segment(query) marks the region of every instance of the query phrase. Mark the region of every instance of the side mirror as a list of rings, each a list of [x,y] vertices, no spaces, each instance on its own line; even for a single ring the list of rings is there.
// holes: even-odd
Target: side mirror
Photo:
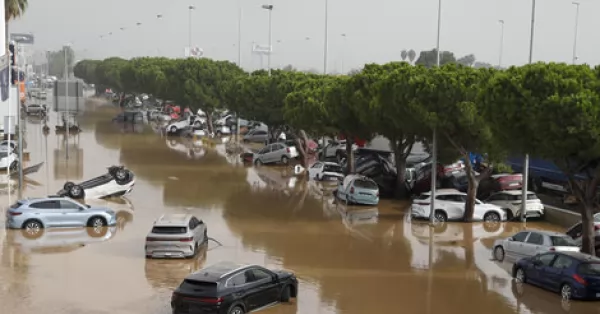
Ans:
[[[537,266],[541,266],[543,263],[539,260],[534,260],[533,263],[533,265]]]
[[[514,238],[512,237],[507,238],[508,241],[514,241]]]

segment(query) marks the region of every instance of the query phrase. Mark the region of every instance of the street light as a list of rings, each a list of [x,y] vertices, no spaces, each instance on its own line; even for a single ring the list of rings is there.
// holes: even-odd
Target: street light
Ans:
[[[65,125],[66,131],[66,141],[67,139],[66,148],[66,158],[68,161],[69,157],[69,151],[68,147],[69,143],[69,121],[68,119],[70,111],[69,110],[69,103],[68,86],[69,82],[68,63],[68,59],[67,52],[70,47],[72,45],[68,43],[63,47],[64,51],[65,74],[65,99],[66,115],[67,117]]]
[[[571,2],[576,6],[576,10],[575,29],[574,37],[573,52],[573,61],[572,59],[573,64],[576,64],[577,58],[577,43],[578,31],[579,13],[579,9],[580,3],[578,2]]]
[[[195,10],[195,6],[191,5],[188,7],[189,11],[189,30],[188,37],[189,35],[188,42],[188,47],[190,55],[191,57],[192,35],[192,11]]]
[[[268,70],[268,75],[271,76],[271,64],[272,44],[272,11],[274,6],[270,4],[268,5],[262,5],[262,8],[269,11],[268,20],[269,20],[269,24],[268,33],[269,31],[268,38],[268,62],[267,60],[268,66],[267,64]]]
[[[342,33],[341,36],[343,39],[342,51],[341,66],[341,72],[343,75],[344,71],[344,61],[345,55],[346,41],[347,35],[344,33]]]
[[[242,49],[241,51],[242,31],[242,12],[243,14],[241,0],[238,0],[238,44],[237,42],[238,50],[238,67],[242,68],[241,67]]]
[[[324,33],[324,54],[323,59],[324,57],[323,63],[324,61],[323,69],[323,73],[327,75],[328,61],[328,0],[325,0],[325,19],[324,24],[325,22]]]
[[[432,154],[431,187],[431,195],[430,210],[429,221],[432,225],[435,221],[435,217],[434,213],[435,209],[435,203],[437,183],[437,132],[434,126],[433,133]],[[437,53],[436,62],[437,67],[441,66],[440,65],[440,44],[441,24],[441,20],[442,0],[438,0],[438,13],[437,30],[436,53]]]
[[[498,67],[500,68],[502,66],[503,52],[504,32],[504,20],[499,20],[499,22],[501,26],[500,46],[499,51],[499,58]]]

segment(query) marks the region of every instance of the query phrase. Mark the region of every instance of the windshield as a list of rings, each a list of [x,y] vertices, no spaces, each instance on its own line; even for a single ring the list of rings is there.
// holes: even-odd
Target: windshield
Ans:
[[[577,246],[577,245],[570,237],[556,236],[551,236],[550,238],[553,246]]]
[[[527,200],[538,200],[538,199],[537,195],[533,193],[529,193],[528,195],[527,193]],[[512,199],[515,200],[522,200],[522,194],[517,194],[519,195],[513,195]]]
[[[342,173],[343,171],[340,165],[334,165],[326,164],[323,171],[326,172]]]
[[[376,183],[372,181],[368,180],[359,179],[354,181],[354,186],[358,187],[356,188],[373,189],[378,189],[378,187]]]
[[[150,232],[157,234],[183,234],[187,232],[187,228],[185,227],[174,227],[168,226],[170,227],[153,227],[152,231]]]
[[[584,275],[600,276],[600,263],[583,263],[585,264],[581,264],[578,268],[578,273]]]

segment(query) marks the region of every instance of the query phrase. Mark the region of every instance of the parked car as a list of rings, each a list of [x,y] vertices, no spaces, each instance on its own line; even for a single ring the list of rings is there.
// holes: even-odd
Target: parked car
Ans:
[[[578,252],[581,250],[574,241],[567,235],[555,232],[538,230],[525,230],[505,239],[499,239],[494,242],[493,249],[493,258],[499,261],[503,261],[507,255],[516,259],[534,256],[534,255],[551,251],[569,251]]]
[[[112,166],[108,168],[108,173],[80,183],[76,184],[72,182],[66,182],[61,190],[57,192],[57,195],[62,196],[68,196],[75,199],[84,199],[82,198],[95,199],[127,195],[132,191],[135,182],[133,173],[122,166]]]
[[[436,221],[443,222],[463,219],[467,194],[454,189],[438,189],[436,192],[436,198],[435,203],[436,207],[434,214]],[[506,220],[507,216],[506,212],[496,205],[490,204],[485,204],[476,198],[473,219],[488,222],[498,222]],[[431,192],[426,192],[416,198],[411,206],[411,217],[419,219],[428,219],[430,214]]]
[[[480,181],[478,189],[478,198],[485,199],[497,192],[503,191],[522,190],[522,183],[523,179],[522,174],[510,174],[505,173],[501,174],[496,174],[489,177]]]
[[[505,190],[492,195],[484,202],[496,205],[506,210],[509,220],[520,217],[521,213],[522,195],[522,190]],[[544,215],[544,206],[541,201],[534,192],[528,191],[527,195],[526,208],[525,214],[527,218],[542,218]]]
[[[19,164],[17,155],[14,153],[9,153],[5,151],[4,152],[0,151],[0,170],[4,170],[8,168],[11,170],[17,170]]]
[[[411,193],[414,195],[418,195],[430,191],[431,187],[431,181],[432,163],[428,161],[415,165],[415,169],[416,177],[412,187]],[[441,184],[449,181],[443,179],[455,175],[459,175],[464,172],[464,164],[457,162],[452,164],[446,165],[438,164],[437,169],[437,188],[441,188],[446,187]],[[456,186],[449,185],[450,188],[456,188]]]
[[[19,246],[22,252],[31,253],[37,253],[52,252],[56,251],[61,252],[63,248],[74,247],[81,247],[90,244],[104,242],[116,235],[118,226],[105,227],[73,228],[51,228],[44,230],[39,228],[40,232],[31,232],[32,230],[23,229],[18,232],[14,233],[14,236],[10,237],[10,245]]]
[[[190,214],[165,214],[155,221],[151,230],[146,237],[145,252],[147,258],[183,258],[195,256],[199,251],[201,246],[208,241],[207,231],[207,227],[203,221]]]
[[[255,129],[254,130],[250,130],[247,134],[243,136],[243,141],[246,142],[254,142],[263,143],[267,141],[269,136],[267,130]]]
[[[30,104],[25,107],[25,111],[27,115],[41,115],[43,116],[47,114],[46,106],[41,104]]]
[[[171,300],[171,308],[174,313],[192,313],[189,309],[195,309],[197,313],[234,314],[240,314],[249,313],[264,307],[281,302],[288,302],[297,296],[298,286],[298,280],[293,273],[280,270],[270,270],[257,265],[246,265],[227,262],[222,262],[217,264],[207,267],[187,276],[179,286],[174,291]]]
[[[215,125],[214,130],[214,134],[218,137],[229,135],[233,134],[232,133],[232,131],[230,127],[225,125]]]
[[[295,147],[286,145],[282,143],[274,143],[266,146],[254,154],[253,161],[254,165],[259,165],[273,163],[281,162],[283,164],[288,164],[290,160],[298,157],[299,155]]]
[[[347,140],[336,141],[338,140],[331,140],[327,145],[323,147],[322,152],[324,158],[336,158],[337,162],[341,162],[343,158],[345,158],[346,152],[345,154]],[[352,144],[353,149],[358,148],[357,144]]]
[[[595,246],[596,244],[595,250],[597,255],[600,254],[600,213],[596,213],[593,217],[594,228],[595,238]],[[567,230],[566,233],[569,236],[579,244],[582,242],[582,223],[578,222]]]
[[[9,140],[2,140],[4,141],[0,141],[0,152],[6,152],[10,151],[13,152],[18,148],[18,144],[17,141],[12,140],[8,141]]]
[[[22,199],[10,206],[6,213],[6,227],[14,229],[25,229],[31,238],[38,238],[43,231],[42,228],[67,227],[91,227],[95,228],[116,225],[116,212],[109,208],[84,205],[70,198],[58,197],[34,198]]]
[[[335,193],[337,198],[350,204],[374,205],[378,205],[379,199],[379,189],[376,183],[371,179],[362,175],[353,174],[351,175],[347,175],[343,180],[339,182],[338,187]]]
[[[512,275],[518,283],[529,283],[554,292],[559,292],[564,300],[579,299],[589,299],[596,300],[600,299],[600,259],[589,255],[578,252],[548,252],[519,260],[513,266],[512,271]]]
[[[165,128],[166,131],[170,133],[176,133],[180,131],[189,127],[190,125],[190,120],[187,118],[181,118],[179,119],[170,121],[168,125]]]
[[[343,170],[339,164],[332,162],[315,162],[308,170],[309,174],[309,178],[315,180],[332,180],[336,181],[340,180],[344,178]]]

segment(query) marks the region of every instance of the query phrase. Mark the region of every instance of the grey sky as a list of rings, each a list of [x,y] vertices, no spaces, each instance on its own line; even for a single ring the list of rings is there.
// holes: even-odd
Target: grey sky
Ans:
[[[36,37],[36,49],[53,50],[70,41],[80,57],[99,58],[116,55],[125,57],[162,55],[172,57],[181,56],[188,41],[188,6],[192,4],[196,6],[192,19],[194,44],[204,49],[206,57],[237,61],[237,16],[238,0],[203,1],[113,0],[95,1],[83,0],[30,0],[29,9],[24,17],[8,25],[11,32],[33,32]],[[329,0],[329,70],[340,70],[342,56],[346,70],[371,62],[381,63],[400,59],[400,50],[414,48],[417,52],[435,47],[437,23],[437,0]],[[529,46],[529,30],[531,11],[531,0],[443,0],[441,49],[453,51],[457,56],[474,53],[478,60],[494,64],[498,63],[500,34],[499,18],[505,20],[504,64],[522,64],[527,62]],[[273,66],[283,66],[290,63],[300,68],[323,68],[324,0],[270,0],[273,5]],[[570,0],[538,0],[534,54],[534,60],[571,62],[575,21],[575,7]],[[259,7],[268,0],[240,0],[244,11],[242,37],[242,63],[245,68],[260,66],[258,57],[250,57],[251,41],[267,44],[268,32],[268,12]],[[596,30],[600,28],[600,1],[581,0],[578,48],[579,63],[600,64],[600,45],[596,40]],[[113,34],[100,41],[99,35]],[[160,21],[155,17],[158,13],[164,15]],[[347,33],[345,45],[341,33]],[[138,28],[136,22],[143,23]]]

